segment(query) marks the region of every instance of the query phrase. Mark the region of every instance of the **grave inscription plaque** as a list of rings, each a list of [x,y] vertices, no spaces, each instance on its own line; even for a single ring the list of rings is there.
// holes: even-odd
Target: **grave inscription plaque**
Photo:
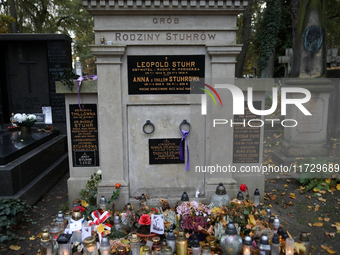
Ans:
[[[82,167],[99,166],[98,134],[97,115],[97,104],[85,104],[81,105],[81,110],[77,104],[69,104],[70,114],[71,138],[72,145],[72,149],[73,167]]]
[[[180,144],[182,139],[178,138],[179,139],[173,138],[169,138],[171,139],[149,139],[149,164],[173,164],[184,163],[184,160],[180,160],[179,149]],[[183,153],[185,152],[184,149],[184,143],[182,143]]]
[[[248,107],[247,102],[245,102],[245,115],[234,115],[234,122],[241,123],[241,124],[234,125],[233,151],[233,163],[259,163],[259,159],[260,151],[259,152],[260,144],[260,127],[251,127],[254,126],[260,125],[260,121],[251,121],[250,124],[251,126],[248,125],[248,121],[258,119],[260,119],[260,116],[254,114],[250,111]],[[261,109],[261,101],[254,101],[253,104],[254,107],[259,110]]]
[[[127,56],[128,60],[128,89],[130,95],[137,94],[190,94],[190,82],[195,81],[199,81],[200,78],[204,78],[205,68],[205,55],[158,55],[156,56]]]

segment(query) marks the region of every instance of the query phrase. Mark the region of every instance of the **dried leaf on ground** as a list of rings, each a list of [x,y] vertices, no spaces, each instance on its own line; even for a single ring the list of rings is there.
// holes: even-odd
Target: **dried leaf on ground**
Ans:
[[[285,181],[288,182],[288,183],[292,181],[288,179],[288,180]]]
[[[312,223],[308,223],[309,226],[312,227]]]
[[[306,198],[309,199],[311,199],[311,196],[307,196],[306,194]]]
[[[274,183],[275,183],[275,180],[272,180],[269,182]]]
[[[37,238],[34,236],[32,236],[28,239],[31,240],[35,240]]]
[[[17,245],[12,245],[9,247],[12,251],[13,250],[17,251],[21,249],[21,247]]]
[[[313,226],[320,227],[324,226],[323,225],[323,223],[321,222],[317,222],[313,224]]]
[[[318,192],[324,195],[327,191],[323,190],[321,190]]]
[[[299,254],[301,253],[299,252],[304,252],[302,253],[306,252],[306,249],[305,244],[295,242],[294,245],[294,251]]]
[[[283,192],[282,191],[281,196],[284,196],[285,194],[285,192]]]
[[[314,211],[318,211],[320,207],[319,205],[316,205]]]
[[[330,220],[330,218],[324,218],[325,223],[326,222],[329,222]]]
[[[290,193],[290,198],[295,199],[296,199],[295,193]]]
[[[333,250],[329,248],[328,250],[327,248],[327,252],[330,254],[336,254],[337,252],[338,251],[333,251]]]
[[[276,200],[277,196],[275,195],[271,195],[273,196],[270,196],[271,201],[272,200]]]
[[[325,232],[326,236],[329,237],[335,237],[336,233],[335,232],[333,233]]]
[[[323,221],[323,218],[321,217],[318,218],[319,221]]]
[[[313,207],[314,206],[307,206],[309,211],[311,211]]]

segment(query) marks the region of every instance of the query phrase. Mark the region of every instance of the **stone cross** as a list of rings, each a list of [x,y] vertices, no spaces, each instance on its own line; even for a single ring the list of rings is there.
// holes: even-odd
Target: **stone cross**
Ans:
[[[26,61],[24,62],[20,62],[20,64],[26,64],[27,69],[27,73],[28,89],[30,93],[31,91],[31,81],[30,68],[30,64],[35,64],[38,62],[34,61],[29,61],[29,54],[27,51],[26,56]]]
[[[330,64],[331,69],[333,67],[337,67],[338,63],[340,63],[340,56],[338,56],[338,49],[336,48],[332,48],[334,49],[329,49],[327,52],[327,63]]]
[[[281,63],[285,64],[285,78],[286,78],[290,77],[292,61],[293,59],[293,49],[291,48],[287,48],[285,52],[285,56],[279,56],[279,63]]]

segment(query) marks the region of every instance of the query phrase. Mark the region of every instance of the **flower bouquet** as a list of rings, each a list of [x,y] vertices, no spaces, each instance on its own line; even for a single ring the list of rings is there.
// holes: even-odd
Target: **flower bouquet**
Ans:
[[[13,119],[15,124],[20,127],[29,127],[33,126],[33,125],[36,121],[36,115],[32,114],[28,114],[22,113],[23,114],[18,113],[14,115]]]
[[[191,202],[186,202],[181,205],[177,207],[176,211],[179,219],[181,228],[187,233],[190,235],[194,235],[199,236],[201,233],[201,231],[206,229],[209,227],[211,219],[210,218],[211,214],[211,210],[206,206],[201,203],[197,203],[196,201],[189,201]]]

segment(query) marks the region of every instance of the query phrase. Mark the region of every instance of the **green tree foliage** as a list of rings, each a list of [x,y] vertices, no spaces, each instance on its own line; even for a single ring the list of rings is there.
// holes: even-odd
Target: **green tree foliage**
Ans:
[[[327,49],[334,48],[339,48],[340,46],[340,35],[339,31],[340,25],[340,1],[338,0],[327,0],[326,3],[326,45]]]
[[[8,15],[5,15],[1,14],[0,17],[0,33],[10,33],[11,31],[11,22],[15,21],[15,19]]]
[[[90,52],[89,45],[94,43],[94,34],[93,29],[94,23],[92,15],[88,13],[82,5],[82,0],[14,0],[17,19],[17,28],[19,33],[63,33],[73,38],[74,46],[73,54],[80,57],[84,67],[84,74],[94,74],[95,70],[94,65],[95,60],[93,56]],[[10,7],[9,0],[4,0],[0,6],[0,14],[9,15],[10,11]]]

